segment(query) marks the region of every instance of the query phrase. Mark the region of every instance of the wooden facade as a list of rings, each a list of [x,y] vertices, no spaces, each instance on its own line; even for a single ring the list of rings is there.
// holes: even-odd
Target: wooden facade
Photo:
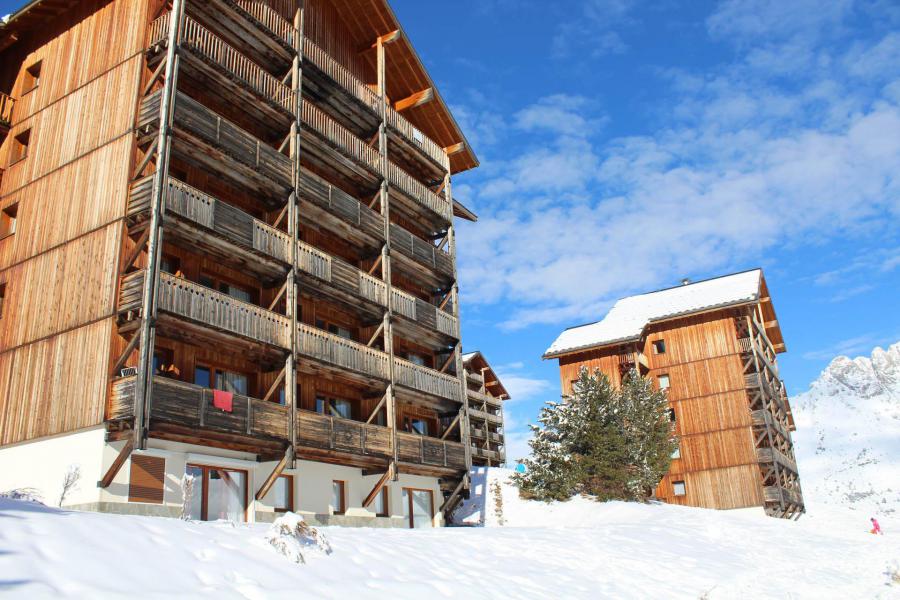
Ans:
[[[666,389],[680,446],[668,473],[655,490],[656,497],[668,503],[722,509],[763,506],[770,515],[783,517],[798,516],[805,510],[790,433],[794,427],[786,392],[778,371],[776,356],[785,347],[763,278],[758,300],[727,307],[649,322],[638,339],[558,354],[563,395],[569,395],[582,367],[603,372],[617,386],[633,367]]]
[[[465,490],[473,453],[461,355],[452,174],[478,165],[476,159],[385,1],[267,0],[92,0],[31,3],[0,30],[0,207],[12,220],[0,239],[0,446],[106,423],[109,439],[130,439],[140,449],[153,437],[254,452],[262,458],[302,458],[383,471],[438,476],[448,495]],[[216,386],[234,391],[234,412],[224,415],[210,407]]]

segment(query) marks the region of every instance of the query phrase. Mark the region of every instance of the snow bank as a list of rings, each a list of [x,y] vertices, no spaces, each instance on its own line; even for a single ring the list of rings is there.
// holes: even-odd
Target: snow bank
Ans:
[[[267,525],[235,525],[65,511],[28,502],[0,500],[0,597],[21,598],[317,598],[377,598],[406,599],[457,598],[474,590],[486,598],[623,598],[709,599],[760,598],[900,598],[900,583],[890,583],[900,551],[900,522],[883,520],[884,536],[868,535],[866,519],[806,518],[797,523],[770,519],[757,512],[719,512],[670,506],[580,501],[549,504],[517,500],[501,482],[502,514],[493,513],[499,526],[427,530],[322,528],[334,548],[327,560],[310,560],[302,569],[273,550],[266,538]],[[508,478],[508,471],[484,475],[488,484]]]

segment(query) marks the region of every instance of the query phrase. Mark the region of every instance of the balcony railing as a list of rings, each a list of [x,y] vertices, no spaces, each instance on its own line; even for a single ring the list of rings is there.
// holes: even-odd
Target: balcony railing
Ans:
[[[453,376],[441,373],[433,369],[418,365],[395,356],[394,370],[395,382],[399,385],[428,394],[461,402],[460,385],[459,379]]]
[[[469,409],[469,418],[497,425],[502,425],[502,417],[492,413],[470,408]]]
[[[398,459],[403,462],[459,469],[466,467],[465,454],[465,448],[463,444],[457,442],[445,441],[420,435],[401,432],[397,432]]]
[[[197,430],[199,438],[207,430],[257,438],[270,438],[282,441],[289,441],[289,412],[287,407],[274,403],[236,394],[232,398],[232,412],[225,412],[212,406],[213,393],[211,389],[163,377],[154,377],[150,405],[151,430],[154,422],[164,422]],[[135,376],[114,380],[108,417],[111,420],[132,418],[134,413]]]
[[[289,45],[293,45],[293,41],[294,29],[293,24],[286,20],[273,9],[263,2],[256,0],[234,0],[235,4],[238,6],[266,28]]]
[[[289,348],[290,321],[286,317],[252,304],[241,301],[182,278],[160,272],[158,299],[158,309],[213,328],[282,348]],[[143,290],[144,270],[124,276],[120,290],[120,311],[139,309]]]
[[[185,94],[179,92],[176,95],[173,119],[177,129],[219,149],[226,160],[225,174],[230,169],[242,169],[241,173],[247,173],[246,169],[252,170],[255,181],[266,181],[270,187],[274,183],[282,192],[291,186],[291,160],[275,149]],[[158,91],[143,100],[139,121],[140,126],[157,125],[160,106],[160,92]],[[197,158],[209,159],[202,156]]]
[[[375,149],[368,145],[343,126],[327,115],[310,102],[304,102],[302,108],[303,123],[311,128],[331,144],[343,152],[377,172],[382,157]]]
[[[797,467],[795,461],[775,448],[759,448],[756,450],[758,462],[763,463],[776,463],[795,474],[798,474]]]
[[[371,88],[356,77],[345,67],[335,60],[309,38],[304,38],[304,60],[308,60],[346,91],[377,114],[380,114],[381,99]],[[447,155],[441,147],[422,132],[416,128],[404,117],[391,106],[386,105],[386,118],[388,126],[395,130],[437,164],[443,167],[447,161]]]
[[[480,392],[476,390],[468,389],[467,392],[468,398],[476,402],[485,403],[493,407],[499,408],[501,406],[502,400],[485,393]]]
[[[387,458],[391,456],[391,437],[389,428],[346,419],[323,415],[302,410],[297,412],[297,441],[298,445],[347,452],[359,455],[376,456]]]
[[[346,91],[378,115],[381,102],[380,97],[367,85],[354,76],[348,69],[335,60],[309,38],[304,37],[304,59],[309,61]]]
[[[0,126],[10,127],[12,123],[12,114],[15,103],[15,99],[3,93],[0,93]]]
[[[394,163],[389,162],[387,178],[390,183],[418,203],[428,208],[448,222],[452,220],[452,207],[446,199],[439,196]]]
[[[389,355],[381,351],[301,323],[298,327],[297,342],[297,351],[303,355],[342,368],[347,369],[382,380],[389,380]]]

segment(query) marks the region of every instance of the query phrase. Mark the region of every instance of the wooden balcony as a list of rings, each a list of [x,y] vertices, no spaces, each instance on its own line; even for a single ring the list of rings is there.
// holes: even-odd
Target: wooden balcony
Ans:
[[[785,441],[789,442],[791,439],[788,432],[778,419],[777,419],[767,410],[757,410],[751,412],[751,418],[754,427],[770,427]]]
[[[252,118],[261,134],[269,140],[281,140],[293,122],[296,96],[293,90],[191,17],[185,17],[180,39],[179,88],[207,98],[208,90],[215,89],[215,94],[208,96],[211,107],[226,111],[237,109],[243,122]],[[150,25],[150,51],[148,57],[148,66],[154,69],[165,56],[163,49],[168,38],[171,13],[164,13]]]
[[[453,262],[449,252],[439,248],[432,243],[415,236],[399,225],[392,223],[390,227],[390,236],[392,249],[447,278],[451,278],[453,274]]]
[[[470,407],[468,413],[471,420],[496,425],[502,425],[502,416],[476,409]]]
[[[500,408],[503,401],[488,394],[472,389],[467,389],[467,395],[470,401],[478,403],[485,403],[490,406],[496,408]]]
[[[304,38],[304,65],[309,64],[315,67],[316,73],[326,76],[337,86],[358,102],[367,112],[376,117],[381,114],[381,100],[371,87],[360,80],[308,38]],[[446,170],[447,156],[444,150],[392,107],[388,104],[385,108],[387,126],[403,144],[402,153],[410,151],[420,158],[430,161],[433,170],[441,174]],[[314,84],[321,85],[316,77]],[[304,71],[304,77],[311,77]],[[369,121],[369,128],[374,123]],[[377,119],[374,124],[377,128]]]
[[[766,486],[764,489],[764,499],[766,503],[792,504],[802,506],[804,504],[802,496],[798,491],[780,486]]]
[[[749,373],[744,376],[746,387],[752,389],[758,389],[765,397],[769,399],[782,411],[786,410],[783,397],[780,390],[781,386],[775,388],[761,375],[757,373]]]
[[[471,454],[474,460],[476,458],[489,459],[495,465],[505,460],[505,453],[498,451],[475,446],[471,447]]]
[[[483,426],[479,427],[473,425],[470,429],[470,437],[477,440],[487,440],[489,443],[502,445],[504,442],[504,438],[503,434],[492,431],[488,428]]]
[[[287,407],[274,403],[235,394],[233,398],[233,409],[230,413],[214,408],[212,404],[213,395],[211,389],[163,377],[154,377],[150,399],[150,432],[163,430],[178,431],[202,440],[216,433],[223,434],[239,439],[271,440],[282,443],[289,442],[290,413]],[[134,417],[135,397],[135,376],[116,379],[112,384],[107,420],[127,420]]]
[[[399,386],[418,392],[456,402],[462,403],[460,380],[456,377],[439,372],[433,369],[415,364],[395,356],[394,361],[394,369],[395,383]]]
[[[297,457],[362,467],[386,467],[391,457],[391,430],[385,427],[337,417],[321,415],[310,411],[298,411],[297,416]],[[403,472],[414,473],[429,472],[444,473],[466,468],[464,446],[460,443],[406,433],[397,432],[398,457],[403,466]]]
[[[297,350],[300,355],[322,362],[342,370],[348,370],[378,380],[386,381],[390,379],[389,368],[389,355],[381,351],[310,326],[305,324],[299,324],[297,335]]]
[[[759,463],[768,464],[775,463],[795,474],[798,474],[797,466],[794,460],[790,458],[775,448],[757,448],[757,458]]]
[[[459,442],[445,441],[416,434],[397,432],[398,458],[401,463],[406,463],[458,470],[466,468],[465,453],[465,446]]]
[[[173,155],[186,162],[239,185],[272,209],[281,208],[292,189],[291,162],[288,157],[183,93],[177,92],[175,97],[173,120],[175,134],[172,145]],[[144,136],[152,136],[159,124],[160,92],[156,91],[142,101],[138,124]]]
[[[283,349],[290,348],[289,339],[290,321],[284,316],[249,303],[241,301],[224,294],[167,273],[161,273],[159,281],[158,304],[159,311],[222,332]],[[119,298],[119,312],[137,311],[140,307],[143,293],[144,270],[123,276]]]
[[[187,2],[186,7],[187,14],[201,21],[243,54],[258,64],[268,66],[276,73],[283,73],[290,67],[293,54],[293,25],[281,17],[277,12],[264,2],[256,0],[205,0],[201,2]]]
[[[15,103],[15,99],[8,95],[0,92],[0,128],[5,136],[12,124],[12,115]]]
[[[290,261],[289,251],[290,239],[285,233],[214,197],[173,178],[169,178],[166,187],[166,240],[178,243],[242,270],[260,275],[263,279],[273,281],[283,279]],[[153,184],[153,174],[133,183],[130,189],[127,213],[130,227],[144,223],[150,218],[150,206]]]

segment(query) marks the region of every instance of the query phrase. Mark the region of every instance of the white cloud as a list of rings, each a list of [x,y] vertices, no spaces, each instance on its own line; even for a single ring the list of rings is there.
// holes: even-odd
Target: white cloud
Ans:
[[[864,354],[868,355],[873,347],[895,343],[900,336],[896,335],[888,335],[872,333],[865,334],[846,339],[833,343],[819,350],[805,353],[802,355],[804,359],[818,361],[830,361],[836,357],[841,356],[854,357]]]
[[[622,54],[628,50],[628,46],[620,32],[633,22],[631,14],[636,4],[633,0],[585,0],[579,4],[569,3],[561,5],[567,8],[574,7],[570,19],[563,22],[558,28],[552,40],[552,54],[558,58],[569,58],[575,55],[596,58],[613,54]]]
[[[778,78],[748,61],[749,51],[710,77],[676,72],[664,74],[673,85],[668,127],[653,134],[604,140],[585,124],[598,122],[596,108],[574,98],[551,96],[522,109],[511,126],[530,130],[535,141],[507,161],[495,163],[477,190],[481,219],[477,226],[462,229],[462,288],[467,302],[490,303],[503,302],[513,307],[503,327],[516,328],[535,323],[569,323],[596,319],[621,294],[678,282],[681,277],[755,265],[774,248],[819,245],[831,240],[896,233],[896,221],[900,216],[900,97],[881,84],[859,81],[876,64],[884,66],[878,81],[900,81],[900,63],[885,64],[894,49],[893,33],[839,55],[822,43],[811,48],[830,68],[808,73],[788,87],[780,84]],[[710,30],[747,34],[771,26],[779,39],[790,44],[800,34],[811,40],[829,28],[838,28],[845,6],[829,7],[806,24],[772,25],[770,16],[754,17],[746,10],[739,13],[737,3],[725,3],[718,16],[710,19]]]

